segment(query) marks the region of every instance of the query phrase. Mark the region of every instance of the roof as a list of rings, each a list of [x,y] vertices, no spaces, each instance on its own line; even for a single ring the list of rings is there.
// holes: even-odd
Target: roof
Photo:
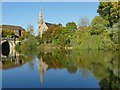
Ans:
[[[45,22],[45,24],[49,27],[50,25],[54,25],[53,24]]]
[[[2,25],[2,30],[20,30],[25,31],[25,29],[20,26],[8,25]],[[1,25],[0,27],[1,29]]]

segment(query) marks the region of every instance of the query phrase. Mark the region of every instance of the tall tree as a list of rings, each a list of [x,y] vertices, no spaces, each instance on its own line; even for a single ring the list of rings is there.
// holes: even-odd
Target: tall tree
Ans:
[[[102,17],[104,19],[109,21],[109,26],[111,26],[112,27],[114,23],[117,23],[119,18],[120,18],[119,15],[119,10],[118,5],[119,7],[118,2],[100,2],[98,7],[97,12],[99,13],[100,17]]]
[[[81,27],[88,26],[90,22],[89,18],[86,17],[82,17],[79,22],[78,25],[78,27]]]
[[[34,29],[33,25],[29,24],[27,28],[27,30],[31,33],[29,34],[34,35]]]
[[[97,34],[97,35],[102,33],[104,29],[105,31],[106,27],[110,24],[109,23],[108,21],[104,19],[99,16],[95,16],[92,21],[91,24],[92,28],[91,26],[92,30],[91,31],[91,35],[96,34]]]

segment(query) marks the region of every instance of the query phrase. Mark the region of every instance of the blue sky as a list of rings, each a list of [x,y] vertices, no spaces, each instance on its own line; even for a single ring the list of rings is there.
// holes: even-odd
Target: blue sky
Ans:
[[[2,24],[18,25],[21,26],[26,29],[30,23],[31,24],[34,26],[35,32],[37,32],[37,24],[40,8],[42,8],[43,18],[45,22],[53,23],[57,24],[59,23],[63,24],[64,27],[66,23],[69,22],[73,21],[77,23],[75,24],[78,24],[78,22],[80,19],[80,18],[85,16],[89,18],[91,20],[95,17],[93,16],[99,15],[96,12],[97,8],[99,3],[97,2],[74,2],[76,3],[65,2],[57,3],[59,2],[54,3],[56,2],[3,2],[2,5]]]

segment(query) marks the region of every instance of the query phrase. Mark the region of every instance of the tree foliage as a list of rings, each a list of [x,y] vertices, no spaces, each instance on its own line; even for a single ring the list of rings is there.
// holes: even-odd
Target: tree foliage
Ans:
[[[98,16],[95,16],[92,21],[91,24],[91,35],[97,35],[103,33],[104,29],[105,31],[107,27],[108,27],[109,23],[108,21]]]
[[[111,40],[114,44],[114,46],[116,50],[120,50],[120,46],[119,48],[120,42],[120,36],[119,38],[120,34],[120,20],[119,22],[113,25],[113,27],[108,29],[110,38],[111,38]]]
[[[29,24],[27,28],[27,31],[32,35],[34,35],[34,29],[33,25]]]
[[[84,27],[89,25],[89,22],[90,24],[89,18],[85,17],[82,17],[78,23],[78,27]]]
[[[66,46],[71,46],[71,44],[70,44],[73,37],[73,35],[76,29],[77,29],[77,25],[73,22],[68,22],[66,25],[66,27],[62,27],[62,26],[58,24],[59,25],[53,25],[49,26],[48,30],[43,34],[42,38],[38,38],[38,39],[41,45],[42,44],[51,44],[55,46],[56,45],[61,47]]]
[[[113,24],[114,24],[118,22],[119,17],[120,18],[119,14],[120,16],[119,12],[120,14],[120,10],[119,7],[118,2],[100,2],[98,8],[97,12],[99,13],[100,17],[101,17],[106,20],[109,21],[109,26],[111,26],[112,28]]]
[[[68,22],[64,28],[62,25],[63,24],[53,24],[49,26],[48,30],[43,33],[42,37],[38,37],[37,35],[36,39],[38,40],[40,46],[41,45],[49,45],[55,47],[70,47],[83,49],[87,49],[92,50],[90,49],[105,50],[120,50],[119,45],[120,40],[119,38],[120,32],[119,27],[120,29],[120,2],[100,2],[98,7],[97,11],[99,14],[99,16],[95,16],[91,22],[91,24],[87,17],[83,17],[79,20],[78,27],[77,29],[77,26],[75,22]],[[23,33],[23,39],[21,40],[25,41],[25,39],[27,40],[31,39],[28,37],[34,36],[32,35],[34,30],[33,26],[29,25],[28,28],[28,32]],[[33,47],[29,43],[33,43],[31,40],[28,44],[27,42],[26,42],[29,47]]]
[[[31,51],[31,52],[36,50],[38,45],[38,42],[36,38],[32,36],[29,37],[29,38],[22,40],[21,44],[19,46],[19,43],[16,47],[17,50],[21,51],[27,53],[25,52]]]
[[[66,29],[71,30],[76,30],[77,28],[77,26],[75,22],[68,22],[66,25]]]

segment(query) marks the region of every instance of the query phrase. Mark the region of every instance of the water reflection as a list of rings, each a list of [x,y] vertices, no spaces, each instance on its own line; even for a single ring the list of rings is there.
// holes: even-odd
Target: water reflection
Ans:
[[[33,81],[32,74],[35,74],[36,76],[35,83],[31,83],[36,87],[53,87],[52,84],[53,83],[58,87],[61,85],[61,87],[70,87],[83,87],[79,83],[84,83],[84,87],[89,87],[85,81],[83,80],[88,80],[86,81],[91,83],[88,84],[91,84],[94,82],[94,87],[107,88],[115,88],[119,89],[120,87],[120,79],[119,72],[120,74],[119,65],[119,56],[118,52],[113,52],[95,51],[82,51],[74,50],[70,51],[60,50],[54,50],[52,51],[46,52],[48,51],[40,51],[36,54],[24,54],[14,51],[6,57],[2,57],[3,70],[4,69],[10,69],[11,67],[15,67],[14,68],[24,64],[25,65],[29,64],[29,68],[35,73],[29,72],[23,72],[29,77],[31,77],[28,82],[26,79],[26,83],[29,82]],[[75,80],[73,81],[69,81],[69,83],[65,84],[64,82],[66,82],[67,78],[72,77],[71,75],[73,75]],[[57,80],[56,83],[55,83],[49,80],[51,80],[51,78]],[[19,70],[22,70],[26,68],[27,67],[19,67],[18,71]],[[61,77],[59,75],[57,79],[57,75],[64,73],[65,75]],[[35,57],[37,56],[38,61],[36,62],[34,57]],[[96,78],[98,82],[97,82],[94,80],[93,79],[94,76],[95,80]],[[75,79],[79,77],[78,76],[83,79]],[[31,87],[30,85],[26,85],[26,87]],[[37,75],[37,71],[39,72],[38,78]],[[63,83],[62,85],[59,81],[63,82]],[[37,82],[38,79],[41,82]],[[66,73],[67,75],[69,77],[66,77]],[[7,86],[7,84],[3,84],[6,86]],[[24,62],[28,62],[27,64]],[[91,74],[93,74],[93,77],[92,76]],[[53,72],[51,71],[52,69],[53,71]],[[64,71],[64,72],[61,71],[65,70]],[[22,84],[23,83],[19,84],[22,85]],[[92,80],[93,80],[93,81],[89,81]]]
[[[0,53],[1,55],[1,65],[2,63],[1,68],[4,69],[9,69],[19,67],[23,65],[24,64],[26,63],[24,62],[30,61],[32,58],[31,57],[29,58],[24,55],[19,53],[14,49],[9,50],[8,54],[7,52],[6,54],[7,49],[3,49],[2,47],[2,53]]]
[[[93,51],[80,51],[74,50],[76,51],[55,51],[47,53],[41,52],[38,54],[38,58],[40,59],[39,63],[42,60],[44,60],[44,64],[45,64],[47,68],[59,69],[63,69],[63,68],[67,69],[67,70],[70,74],[78,72],[82,73],[82,78],[86,78],[89,77],[91,71],[93,73],[95,78],[99,81],[99,86],[102,88],[119,88],[120,80],[119,74],[120,72],[118,64],[119,62],[118,56],[119,56],[117,52],[113,52]]]
[[[40,78],[42,86],[41,84],[42,88],[43,87],[44,79],[44,72],[47,70],[48,66],[43,60],[42,55],[38,62],[38,69],[40,73]]]

